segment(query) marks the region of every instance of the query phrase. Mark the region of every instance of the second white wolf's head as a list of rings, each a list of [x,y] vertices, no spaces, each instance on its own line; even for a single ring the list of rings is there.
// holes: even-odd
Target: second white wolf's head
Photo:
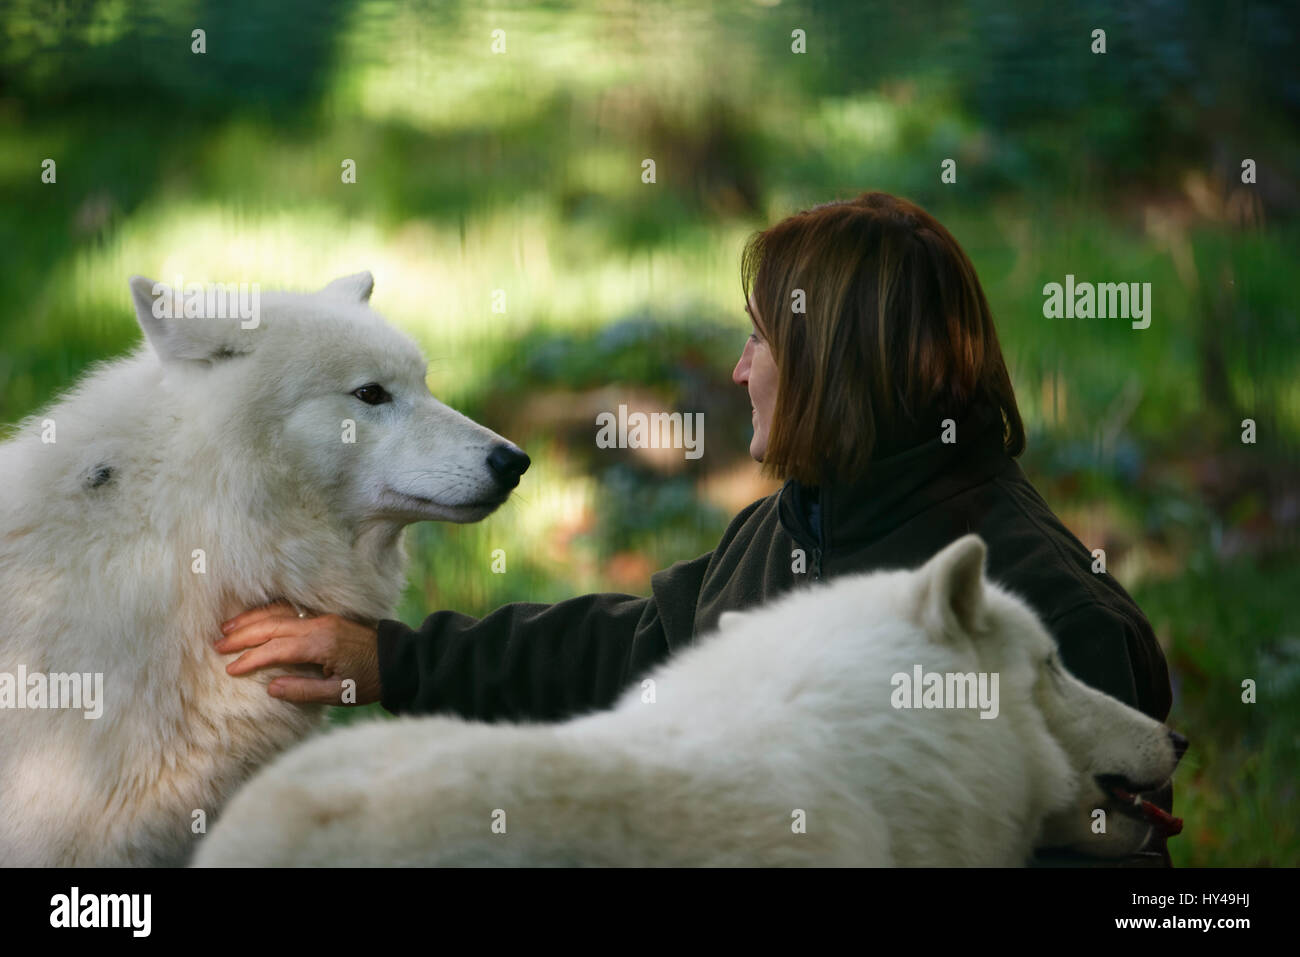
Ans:
[[[978,536],[967,535],[941,551],[916,573],[916,615],[933,640],[970,648],[982,666],[1003,669],[1002,694],[1029,695],[1054,744],[1069,766],[1068,786],[1057,793],[1055,811],[1046,818],[1036,846],[1062,846],[1096,856],[1124,856],[1144,846],[1155,825],[1171,829],[1175,821],[1144,799],[1167,783],[1187,747],[1187,740],[1160,722],[1073,677],[1064,667],[1056,643],[1024,601],[984,579],[986,547]],[[1041,787],[1052,777],[1045,769],[1029,767],[1028,774],[1042,774]]]
[[[209,442],[230,439],[230,448],[252,450],[258,463],[274,462],[284,482],[306,498],[308,507],[352,527],[382,524],[397,527],[423,519],[474,523],[502,505],[530,463],[519,447],[432,397],[426,383],[426,363],[416,344],[368,307],[374,278],[367,272],[336,280],[317,293],[266,292],[244,303],[212,294],[213,287],[177,290],[137,275],[130,283],[140,325],[162,364],[168,394],[184,407],[184,416]]]
[[[977,535],[967,535],[950,544],[918,569],[849,575],[820,587],[796,590],[783,602],[752,610],[722,613],[718,627],[745,650],[703,646],[698,654],[730,655],[723,664],[729,684],[746,688],[762,706],[740,720],[715,713],[713,721],[733,720],[760,728],[769,701],[785,701],[785,722],[835,730],[826,740],[849,739],[840,760],[854,790],[861,790],[888,825],[895,861],[990,863],[1015,840],[1037,847],[1066,847],[1097,856],[1123,856],[1141,848],[1156,823],[1172,829],[1175,821],[1140,799],[1167,783],[1188,743],[1162,723],[1075,678],[1064,667],[1055,641],[1027,603],[985,578],[986,546]],[[676,683],[660,681],[659,708],[671,707]],[[735,712],[736,699],[715,694],[719,709]]]

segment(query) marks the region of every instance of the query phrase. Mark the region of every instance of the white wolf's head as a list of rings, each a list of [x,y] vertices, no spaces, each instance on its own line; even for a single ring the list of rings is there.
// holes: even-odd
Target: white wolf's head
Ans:
[[[1056,643],[1027,604],[984,578],[986,547],[977,535],[966,535],[940,552],[918,571],[916,598],[920,619],[934,639],[971,643],[981,665],[1020,672],[1002,677],[1003,714],[1012,711],[1007,694],[1030,694],[1053,742],[1067,760],[1073,780],[1055,799],[1056,809],[1047,819],[1035,846],[1066,847],[1097,856],[1122,856],[1138,850],[1148,839],[1153,825],[1149,815],[1173,833],[1173,820],[1141,797],[1166,785],[1187,746],[1187,740],[1163,724],[1078,680],[1063,667]]]
[[[138,276],[130,281],[139,323],[162,364],[169,391],[208,440],[251,452],[248,469],[269,461],[278,474],[277,487],[294,489],[307,500],[297,504],[355,528],[379,525],[394,528],[424,519],[474,523],[505,502],[530,460],[517,446],[433,398],[426,384],[426,363],[417,345],[368,307],[374,278],[366,271],[334,281],[317,293],[268,292],[241,302],[234,287],[187,287],[183,292]]]

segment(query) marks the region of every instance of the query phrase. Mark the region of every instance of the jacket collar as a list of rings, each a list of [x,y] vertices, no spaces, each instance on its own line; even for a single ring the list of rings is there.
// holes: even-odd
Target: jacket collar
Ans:
[[[997,410],[982,404],[974,406],[956,426],[956,443],[943,443],[941,436],[888,457],[873,461],[866,475],[856,480],[824,484],[815,491],[791,478],[778,493],[778,518],[786,532],[806,547],[820,548],[823,554],[868,545],[927,508],[991,478],[1013,463],[1004,450],[1002,418]],[[808,524],[805,504],[814,493],[821,507],[821,542]]]

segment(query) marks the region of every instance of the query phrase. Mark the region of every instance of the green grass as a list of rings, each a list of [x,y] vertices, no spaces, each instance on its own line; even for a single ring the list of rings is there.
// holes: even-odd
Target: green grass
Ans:
[[[1169,641],[1167,654],[1175,680],[1175,703],[1168,722],[1192,742],[1176,776],[1175,809],[1185,822],[1185,832],[1169,844],[1175,866],[1295,866],[1300,860],[1300,832],[1294,812],[1300,778],[1300,752],[1296,718],[1300,713],[1300,633],[1294,601],[1300,590],[1300,566],[1293,561],[1264,566],[1248,560],[1226,565],[1196,560],[1178,579],[1146,585],[1134,593],[1158,633]],[[1243,681],[1255,683],[1255,703],[1244,703]]]

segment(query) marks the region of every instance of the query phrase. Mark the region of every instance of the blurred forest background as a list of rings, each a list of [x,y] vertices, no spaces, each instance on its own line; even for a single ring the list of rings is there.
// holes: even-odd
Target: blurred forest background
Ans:
[[[1080,4],[725,1],[707,5],[659,0],[528,3],[354,0],[7,0],[0,12],[0,419],[11,425],[52,399],[97,360],[126,353],[140,340],[125,284],[130,274],[306,288],[364,268],[376,273],[375,308],[416,337],[430,356],[433,393],[525,447],[535,461],[513,502],[480,526],[418,525],[407,534],[413,560],[401,614],[411,624],[439,607],[480,615],[508,600],[550,601],[597,589],[648,594],[650,572],[711,549],[736,510],[773,489],[748,457],[749,400],[729,377],[747,334],[738,255],[748,234],[812,204],[880,188],[921,202],[966,246],[986,287],[1031,436],[1023,464],[1047,500],[1146,609],[1173,667],[1176,700],[1170,722],[1193,742],[1176,779],[1176,807],[1188,829],[1169,844],[1177,865],[1296,865],[1300,727],[1300,350],[1300,78],[1295,4],[1125,0]],[[703,458],[595,449],[595,413],[617,405],[705,412]],[[1079,280],[1151,282],[1152,325],[1138,332],[1122,320],[1045,320],[1042,287],[1070,273]],[[508,574],[489,573],[492,549],[506,549]],[[641,183],[642,159],[656,159],[658,183]],[[57,184],[40,182],[44,158],[57,160]],[[939,181],[943,159],[957,160],[957,183]],[[1245,678],[1258,682],[1258,704],[1241,703]],[[1256,420],[1258,442],[1242,443],[1242,419]],[[1243,159],[1256,161],[1257,183],[1241,183]],[[193,29],[206,30],[206,53],[191,53]],[[341,183],[342,160],[356,161],[356,183]],[[1091,53],[1095,28],[1106,30],[1106,54]],[[794,29],[806,31],[807,53],[791,52]],[[494,289],[506,290],[506,313],[492,312]],[[505,31],[506,53],[491,51],[496,29]]]

